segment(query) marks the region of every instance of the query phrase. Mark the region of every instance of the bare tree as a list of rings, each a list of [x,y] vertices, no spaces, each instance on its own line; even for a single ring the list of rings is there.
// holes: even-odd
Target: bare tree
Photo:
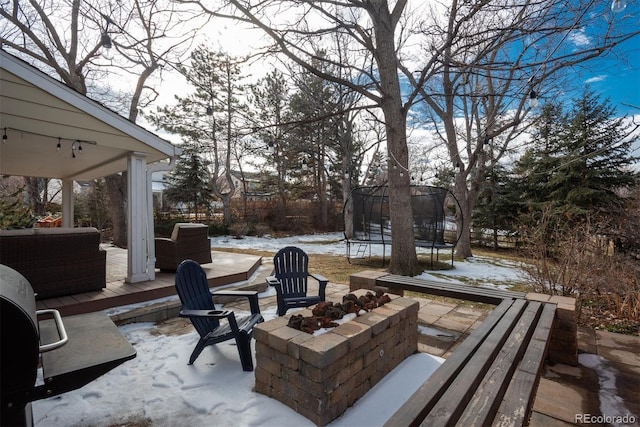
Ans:
[[[415,253],[412,224],[407,137],[407,114],[413,105],[424,100],[429,106],[439,126],[441,138],[456,172],[456,194],[467,212],[477,197],[474,180],[483,180],[486,157],[483,150],[486,141],[502,142],[493,152],[504,154],[518,134],[527,112],[527,98],[534,91],[539,91],[561,72],[612,50],[615,46],[637,34],[637,26],[627,33],[610,22],[602,32],[604,38],[593,45],[572,50],[557,50],[558,43],[601,16],[601,1],[584,0],[577,3],[567,0],[551,0],[516,2],[509,0],[488,0],[473,2],[453,0],[450,6],[438,2],[414,4],[411,10],[406,0],[391,2],[385,0],[301,1],[270,0],[264,1],[231,0],[216,8],[199,1],[191,1],[213,16],[238,20],[262,30],[273,42],[271,49],[285,55],[292,61],[317,76],[343,85],[360,93],[383,112],[386,130],[387,158],[393,245],[389,271],[412,276],[420,271]],[[316,55],[319,47],[327,46],[327,40],[337,32],[352,40],[353,60],[341,63],[334,50],[324,57]],[[468,230],[461,238],[459,254],[469,256]],[[413,88],[402,94],[400,72]],[[464,113],[464,127],[458,127],[455,118]],[[342,75],[335,70],[350,70]],[[357,79],[342,77],[357,75]]]
[[[300,67],[321,78],[341,84],[359,93],[371,102],[371,106],[382,109],[385,119],[388,161],[390,170],[408,170],[408,155],[406,131],[407,110],[411,104],[403,101],[398,73],[399,58],[398,51],[404,36],[401,20],[407,6],[407,0],[401,0],[391,4],[385,0],[335,2],[331,1],[299,1],[295,2],[275,0],[258,2],[231,0],[219,8],[211,8],[199,1],[194,2],[212,16],[234,19],[251,25],[262,30],[274,42],[273,49],[283,54]],[[415,275],[422,271],[417,259],[414,242],[409,173],[391,173],[389,179],[393,246],[389,271],[407,275]],[[354,41],[351,47],[357,62],[341,63],[331,52],[322,58],[316,55],[318,47],[325,47],[327,36],[337,32]],[[344,78],[356,75],[356,79]]]
[[[4,18],[0,26],[0,44],[49,73],[56,75],[68,86],[97,100],[135,121],[139,110],[156,97],[157,91],[146,84],[150,78],[162,65],[178,61],[189,47],[198,29],[206,20],[169,0],[119,2],[112,6],[97,1],[63,0],[52,2],[40,2],[31,0],[22,2],[5,2],[0,7],[0,15]],[[124,209],[126,197],[126,174],[106,178],[113,218],[114,244],[126,247],[126,229]],[[120,77],[121,81],[136,81],[134,88],[129,94],[117,93],[122,88],[106,87],[103,82]],[[116,56],[112,59],[105,59],[104,37],[108,37]]]
[[[635,26],[625,26],[623,21],[636,19],[627,15],[603,16],[601,2],[586,0],[580,2],[559,0],[516,2],[505,0],[471,3],[454,0],[444,13],[433,10],[431,23],[423,27],[425,47],[418,74],[411,68],[401,66],[406,77],[419,92],[427,108],[427,120],[436,131],[438,142],[446,147],[446,155],[455,172],[454,192],[463,209],[457,220],[461,234],[457,249],[457,256],[467,257],[472,255],[470,238],[471,214],[479,194],[479,190],[487,175],[514,148],[514,144],[535,118],[536,110],[530,108],[529,101],[544,94],[551,99],[566,89],[578,66],[584,66],[592,59],[612,52],[615,47],[640,33]],[[587,26],[591,29],[588,42],[584,30]],[[573,38],[580,38],[581,43],[571,43]]]

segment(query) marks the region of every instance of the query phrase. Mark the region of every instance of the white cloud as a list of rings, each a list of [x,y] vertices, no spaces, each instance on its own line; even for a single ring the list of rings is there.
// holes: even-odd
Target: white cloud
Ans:
[[[606,75],[601,75],[597,76],[594,76],[586,80],[585,83],[588,84],[604,81],[607,77]]]
[[[570,32],[567,39],[577,47],[583,47],[591,45],[591,40],[586,32],[586,28],[582,27],[584,28],[577,29]]]

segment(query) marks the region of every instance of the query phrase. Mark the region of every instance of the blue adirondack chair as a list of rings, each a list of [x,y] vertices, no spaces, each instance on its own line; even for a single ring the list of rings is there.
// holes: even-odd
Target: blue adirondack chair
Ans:
[[[182,305],[180,316],[189,318],[198,333],[200,338],[190,357],[189,364],[193,364],[205,347],[235,338],[241,362],[244,371],[253,371],[253,364],[250,343],[254,326],[264,320],[259,308],[257,292],[253,291],[210,291],[205,272],[198,263],[192,260],[185,260],[178,266],[175,278],[175,286]],[[212,297],[223,296],[248,297],[250,305],[251,315],[236,318],[233,311],[216,309]]]
[[[302,249],[292,246],[281,248],[273,258],[275,276],[269,276],[266,280],[268,284],[276,289],[277,295],[278,315],[282,316],[291,308],[311,306],[325,300],[325,291],[328,281],[326,278],[318,274],[312,274],[308,272],[308,256]],[[309,275],[319,283],[319,294],[315,296],[307,296]]]

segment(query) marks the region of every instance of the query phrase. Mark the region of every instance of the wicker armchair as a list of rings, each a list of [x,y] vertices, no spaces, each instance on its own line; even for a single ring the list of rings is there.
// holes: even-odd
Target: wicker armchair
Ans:
[[[180,263],[187,258],[203,264],[212,262],[210,240],[208,236],[208,228],[205,224],[187,223],[176,223],[170,238],[156,238],[155,243],[156,267],[163,271],[175,271]]]

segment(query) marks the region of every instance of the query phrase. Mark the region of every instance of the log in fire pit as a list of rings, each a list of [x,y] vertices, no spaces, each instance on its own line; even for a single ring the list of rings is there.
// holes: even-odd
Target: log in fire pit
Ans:
[[[254,330],[256,345],[255,391],[277,399],[320,426],[326,425],[339,416],[407,357],[417,351],[418,332],[417,327],[418,302],[395,295],[385,296],[385,304],[366,312],[361,311],[357,317],[319,333],[313,334],[288,326],[291,317],[314,318],[312,310],[307,310],[259,324]],[[359,298],[371,292],[367,290],[358,290],[351,293]]]

